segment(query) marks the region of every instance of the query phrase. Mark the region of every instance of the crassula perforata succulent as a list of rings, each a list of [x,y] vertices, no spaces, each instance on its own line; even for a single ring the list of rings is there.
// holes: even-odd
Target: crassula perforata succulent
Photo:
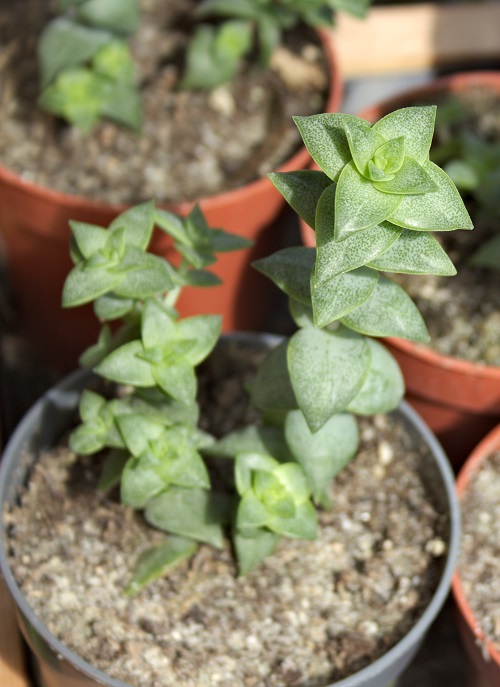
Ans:
[[[61,14],[48,24],[40,36],[38,50],[42,87],[39,104],[48,111],[62,117],[86,133],[101,117],[109,118],[136,130],[140,129],[141,113],[139,94],[134,82],[134,70],[127,39],[137,28],[139,20],[139,9],[138,0],[57,0],[57,6]]]
[[[436,108],[426,107],[396,111],[373,126],[352,115],[328,114],[296,119],[304,141],[321,169],[271,174],[273,182],[302,217],[316,229],[317,248],[290,247],[257,261],[254,265],[287,293],[297,331],[271,350],[258,369],[250,389],[251,400],[261,414],[259,422],[217,439],[198,429],[195,367],[209,354],[218,340],[220,321],[216,315],[179,319],[174,306],[183,285],[208,285],[214,281],[207,269],[218,250],[242,247],[241,240],[208,228],[198,208],[184,220],[146,203],[121,215],[106,229],[73,223],[75,266],[66,283],[63,300],[66,307],[92,301],[101,320],[125,319],[114,334],[105,326],[101,340],[82,357],[101,377],[126,386],[118,398],[109,400],[90,390],[81,399],[82,424],[73,431],[70,444],[77,453],[108,450],[100,486],[105,489],[120,482],[122,502],[143,512],[148,523],[167,532],[164,544],[145,553],[137,564],[127,591],[133,592],[183,558],[191,555],[200,541],[218,547],[231,535],[240,573],[246,574],[270,554],[283,537],[310,539],[316,536],[316,506],[328,507],[334,497],[333,478],[357,454],[358,430],[354,415],[370,415],[395,410],[404,394],[404,384],[398,365],[376,337],[401,336],[424,342],[429,336],[416,306],[401,288],[379,272],[454,274],[454,266],[430,232],[473,228],[453,182],[428,159]],[[170,234],[183,258],[178,268],[146,252],[154,223]],[[226,458],[232,487],[219,491],[212,488],[206,456]]]

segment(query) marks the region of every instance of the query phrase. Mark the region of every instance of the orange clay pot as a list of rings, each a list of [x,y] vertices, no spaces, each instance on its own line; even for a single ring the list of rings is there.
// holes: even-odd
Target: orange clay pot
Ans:
[[[62,311],[60,303],[64,280],[72,265],[69,257],[70,219],[106,226],[125,208],[55,191],[26,181],[0,166],[0,257],[3,252],[20,329],[35,349],[40,359],[63,372],[73,368],[79,355],[95,338],[99,328],[90,307]],[[213,270],[223,281],[223,285],[206,289],[186,289],[178,303],[181,315],[208,313],[223,314],[223,330],[259,329],[266,311],[269,281],[250,267],[251,261],[279,248],[279,232],[271,226],[285,202],[266,176],[237,189],[198,200],[209,225],[222,228],[254,241],[254,248],[221,255]],[[339,110],[342,94],[342,85],[330,34],[321,34],[330,67],[330,91],[327,103],[327,111]],[[309,152],[303,147],[279,169],[284,171],[305,168],[310,162]],[[172,253],[172,243],[166,235],[158,231],[153,238],[152,249],[168,258]],[[167,206],[169,210],[185,216],[193,206],[193,202]]]
[[[435,353],[428,347],[401,339],[389,338],[386,343],[400,365],[405,379],[407,391],[406,398],[438,437],[456,470],[460,467],[476,445],[500,420],[500,368],[472,363]],[[417,88],[407,91],[360,112],[359,116],[374,123],[389,112],[430,96],[434,93],[459,92],[476,85],[483,85],[500,92],[500,72],[472,72],[455,74],[437,79]],[[301,221],[301,236],[305,245],[315,245],[314,231]]]
[[[468,653],[471,658],[476,669],[483,680],[481,684],[485,687],[498,687],[500,683],[500,652],[486,639],[468,602],[463,590],[459,571],[455,571],[452,583],[452,591],[458,613],[460,633]],[[461,469],[457,479],[456,486],[457,494],[460,500],[466,492],[473,474],[480,469],[485,459],[494,452],[500,450],[500,424],[486,436],[473,451]]]

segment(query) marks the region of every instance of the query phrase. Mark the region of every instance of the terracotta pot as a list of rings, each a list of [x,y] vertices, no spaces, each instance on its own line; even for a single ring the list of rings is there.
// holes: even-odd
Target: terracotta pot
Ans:
[[[422,469],[422,476],[450,523],[447,551],[436,587],[428,605],[405,636],[384,654],[372,663],[349,676],[325,687],[386,687],[402,673],[412,660],[448,595],[458,550],[460,517],[453,475],[445,455],[432,433],[408,404],[403,402],[397,411],[402,419],[410,424],[415,437],[428,447],[428,462]],[[27,480],[31,465],[41,448],[50,447],[65,433],[77,410],[81,390],[89,383],[89,372],[80,370],[66,377],[37,401],[19,424],[10,439],[0,465],[0,508],[2,512],[18,498],[20,486]],[[18,623],[32,653],[34,670],[44,687],[130,687],[122,680],[111,678],[82,659],[55,637],[33,611],[16,582],[9,564],[8,551],[8,528],[5,522],[0,528],[0,570],[17,608]],[[253,348],[273,346],[280,342],[280,337],[258,334],[235,333],[228,336],[242,345]]]
[[[480,676],[484,679],[485,687],[497,687],[500,683],[500,653],[485,637],[463,591],[460,573],[456,570],[452,582],[452,590],[458,613],[460,633],[469,654]],[[499,425],[485,437],[474,450],[461,469],[456,482],[456,488],[459,499],[465,494],[470,483],[472,475],[480,469],[485,459],[495,451],[500,450],[500,425]]]
[[[71,219],[107,226],[125,207],[58,192],[26,181],[0,166],[0,241],[3,245],[11,288],[20,328],[36,350],[41,359],[60,370],[72,369],[81,351],[95,339],[98,327],[90,307],[63,312],[60,305],[63,282],[71,266],[68,251],[70,233],[67,221]],[[179,302],[181,314],[222,313],[224,330],[261,328],[269,280],[250,268],[251,262],[279,247],[279,232],[270,225],[284,205],[284,200],[265,176],[238,189],[198,200],[210,226],[224,228],[254,241],[254,248],[222,255],[214,270],[225,284],[202,291],[186,289]],[[321,36],[330,67],[330,89],[326,111],[339,110],[342,94],[342,84],[330,35],[325,33]],[[308,152],[303,147],[279,169],[283,171],[306,167],[310,160]],[[153,239],[153,250],[168,257],[172,247],[168,238],[159,232]],[[169,209],[182,215],[187,214],[193,206],[191,202],[168,206]]]
[[[385,341],[398,361],[403,371],[407,389],[406,397],[435,433],[445,449],[454,467],[458,469],[476,445],[500,420],[500,368],[471,363],[433,352],[427,347],[404,340],[391,338]],[[407,91],[360,112],[358,116],[373,122],[393,110],[438,93],[463,91],[473,85],[484,85],[500,93],[500,72],[481,72],[459,73],[437,79],[417,88]],[[305,245],[315,246],[314,231],[301,221],[301,236]]]

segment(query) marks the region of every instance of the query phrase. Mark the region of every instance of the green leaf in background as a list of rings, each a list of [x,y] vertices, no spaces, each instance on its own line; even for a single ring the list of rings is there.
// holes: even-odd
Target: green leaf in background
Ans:
[[[297,403],[288,372],[287,355],[288,339],[280,344],[270,351],[259,368],[250,389],[252,402],[256,407],[262,409],[285,410],[296,408]]]
[[[165,492],[153,498],[147,505],[145,511],[145,518],[153,526],[167,532],[198,541],[207,543],[217,548],[223,548],[223,526],[230,521],[233,503],[230,496],[213,491],[209,492],[202,489],[186,489],[178,487],[171,487]]]
[[[429,335],[423,319],[416,305],[401,287],[384,277],[380,277],[374,290],[369,298],[362,304],[341,319],[344,325],[356,331],[369,336],[388,337],[398,337],[420,342],[429,342]]]
[[[258,529],[250,535],[245,535],[236,530],[233,535],[233,540],[238,563],[238,571],[240,576],[245,576],[255,568],[275,551],[280,538],[278,534],[264,529]]]
[[[400,369],[395,359],[383,345],[371,339],[367,339],[372,354],[370,371],[361,389],[347,407],[347,411],[360,415],[371,415],[390,412],[398,406],[402,399],[405,391],[404,380]]]
[[[335,415],[328,420],[318,432],[312,433],[301,411],[297,410],[288,413],[285,424],[285,435],[287,443],[294,457],[303,469],[307,477],[315,502],[327,506],[329,502],[328,490],[332,480],[350,461],[354,456],[358,448],[359,434],[356,422],[352,415],[343,413]]]
[[[112,39],[112,35],[109,31],[91,29],[64,17],[60,17],[47,25],[40,38],[38,49],[42,80],[42,86],[46,87],[63,70],[83,64],[89,60],[105,45]]]
[[[226,458],[233,458],[240,452],[251,453],[261,453],[271,455],[279,461],[284,461],[290,458],[288,450],[284,439],[283,430],[277,427],[265,425],[251,425],[234,431],[217,441],[204,450],[205,454],[220,456]]]
[[[164,542],[159,545],[148,549],[140,555],[134,566],[131,578],[125,590],[127,596],[135,595],[149,583],[164,576],[166,572],[179,563],[189,558],[196,552],[198,545],[192,540],[181,537],[170,536],[165,538]]]
[[[95,27],[126,35],[134,32],[138,27],[140,17],[138,0],[86,0],[78,3],[77,12],[77,18],[81,21]]]
[[[251,46],[252,31],[250,25],[245,21],[232,20],[224,22],[219,28],[206,24],[199,24],[189,45],[186,58],[186,69],[180,84],[181,89],[204,90],[211,89],[231,79],[237,73],[241,59]]]
[[[493,269],[498,271],[500,268],[500,235],[494,235],[493,237],[481,245],[479,249],[470,257],[470,264],[476,267],[479,267]]]
[[[369,372],[371,357],[370,348],[364,338],[344,328],[338,331],[330,332],[313,328],[304,328],[295,333],[291,338],[288,348],[288,364],[291,382],[299,407],[303,413],[312,432],[318,431],[332,416],[343,411],[360,390]]]

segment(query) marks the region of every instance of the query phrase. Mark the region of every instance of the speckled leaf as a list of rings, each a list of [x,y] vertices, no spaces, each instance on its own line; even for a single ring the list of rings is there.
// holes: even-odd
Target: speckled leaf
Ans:
[[[176,565],[192,556],[197,550],[197,543],[192,540],[181,537],[169,536],[159,545],[148,549],[139,556],[133,568],[131,578],[125,590],[126,596],[131,596],[137,593],[151,582],[163,576],[169,570]]]
[[[428,160],[423,166],[438,187],[437,191],[420,195],[408,195],[403,197],[400,204],[388,218],[390,222],[409,229],[424,231],[449,231],[457,229],[472,229],[473,225],[458,191],[447,174],[433,163]]]
[[[402,195],[411,194],[422,194],[437,191],[437,187],[423,166],[410,157],[406,156],[401,167],[392,180],[386,181],[374,182],[375,187],[379,190],[385,193]]]
[[[74,238],[83,258],[88,259],[95,253],[104,248],[109,237],[108,230],[99,226],[77,221],[70,220],[69,224]]]
[[[194,341],[194,345],[186,353],[184,357],[186,361],[195,366],[202,362],[212,351],[218,340],[222,323],[222,317],[218,315],[200,315],[180,319],[177,324],[177,335],[179,338]]]
[[[402,231],[400,227],[384,222],[361,232],[355,233],[340,241],[335,241],[334,236],[335,208],[335,187],[331,186],[323,193],[319,201],[317,209],[316,238],[317,255],[316,259],[314,283],[319,284],[343,272],[358,268],[366,264],[371,260],[388,249],[398,238]]]
[[[355,232],[364,230],[376,225],[385,220],[393,213],[401,202],[401,196],[383,193],[376,188],[373,183],[359,174],[353,162],[345,166],[338,180],[336,196],[335,229],[335,239],[340,241]]]
[[[365,176],[367,175],[368,162],[372,159],[376,151],[387,142],[385,138],[373,128],[363,120],[358,118],[351,118],[344,121],[344,128],[347,138],[353,161],[359,173]]]
[[[252,266],[268,277],[282,290],[290,296],[306,304],[310,304],[311,300],[310,285],[310,277],[315,265],[316,249],[302,246],[293,246],[278,251],[269,256],[253,262]]]
[[[337,414],[332,417],[315,433],[311,432],[301,411],[297,410],[288,413],[285,424],[285,436],[293,456],[302,467],[307,477],[314,499],[317,503],[328,504],[328,488],[331,481],[342,468],[350,461],[357,451],[358,443],[358,430],[356,422],[351,414]]]
[[[332,186],[332,180],[321,171],[313,170],[302,170],[298,171],[286,172],[281,173],[277,172],[267,174],[274,185],[293,209],[310,227],[315,228],[316,207],[320,197],[325,189]]]
[[[378,271],[363,267],[338,275],[317,285],[312,285],[311,292],[315,326],[322,327],[342,317],[363,303],[372,293],[379,278]]]
[[[153,366],[152,370],[155,381],[162,390],[174,399],[183,403],[188,404],[195,398],[197,389],[196,375],[194,369],[191,364],[180,361],[174,364],[170,363]]]
[[[174,287],[174,281],[172,278],[172,267],[164,260],[158,256],[146,253],[143,253],[140,261],[135,268],[131,268],[124,274],[124,278],[115,289],[115,294],[123,298],[145,298],[148,296],[170,290]],[[127,253],[137,250],[135,247],[128,247]]]
[[[387,115],[374,124],[373,128],[388,141],[404,135],[406,153],[422,165],[428,158],[433,135],[436,112],[436,106],[426,106],[410,107],[399,109]]]
[[[87,269],[84,263],[78,263],[70,272],[67,276],[63,287],[62,302],[62,307],[73,307],[88,303],[114,289],[122,282],[124,275],[119,273],[109,271],[105,269]]]
[[[297,403],[289,376],[287,362],[287,355],[288,339],[270,351],[259,368],[251,389],[251,397],[255,406],[262,409],[287,410],[297,408]]]
[[[333,332],[311,328],[304,328],[293,334],[288,347],[288,363],[291,381],[297,400],[312,432],[319,430],[329,418],[343,410],[359,391],[368,373],[370,365],[370,349],[364,338],[348,330],[343,329]]]
[[[313,159],[325,173],[329,177],[335,182],[338,178],[343,168],[352,158],[344,128],[344,122],[359,119],[353,115],[336,113],[326,113],[304,117],[293,117],[294,121],[298,128],[305,145]]]
[[[368,263],[368,266],[381,271],[398,273],[419,274],[433,274],[447,276],[452,276],[456,274],[456,269],[446,253],[432,234],[404,229],[399,239],[384,252]]]
[[[179,487],[170,487],[167,491],[155,497],[149,501],[145,509],[145,518],[151,525],[165,531],[195,540],[204,542],[221,549],[223,545],[223,524],[229,523],[232,506],[232,499],[227,495],[213,491],[209,492],[202,489],[186,489]]]
[[[401,136],[388,141],[379,148],[378,148],[373,157],[373,162],[387,174],[394,174],[401,169],[406,153],[405,140],[405,136]]]
[[[368,339],[372,354],[371,368],[363,386],[357,396],[352,400],[347,409],[351,412],[360,415],[371,415],[390,412],[398,406],[402,399],[405,391],[404,380],[398,364],[395,359],[383,345],[372,339]]]
[[[114,231],[121,229],[125,229],[124,239],[126,244],[131,244],[143,249],[147,248],[153,231],[156,213],[155,205],[153,201],[145,201],[126,210],[113,220],[109,226],[108,231]]]
[[[142,342],[135,340],[124,345],[112,352],[103,360],[97,366],[95,371],[105,378],[116,382],[141,387],[148,387],[155,386],[155,379],[152,372],[152,365],[141,358],[144,352]]]
[[[429,341],[429,335],[421,314],[415,304],[402,288],[384,277],[380,277],[374,290],[371,295],[364,303],[340,320],[347,326],[364,335],[386,337],[391,336],[409,339],[414,341],[425,342]]]
[[[163,347],[167,341],[174,339],[176,336],[176,324],[170,315],[162,306],[159,302],[152,298],[145,301],[142,317],[141,333],[143,342],[146,349],[153,349]]]

